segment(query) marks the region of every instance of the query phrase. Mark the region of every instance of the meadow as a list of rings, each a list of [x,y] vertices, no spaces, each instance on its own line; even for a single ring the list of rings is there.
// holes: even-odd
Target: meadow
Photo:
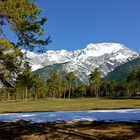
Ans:
[[[136,140],[140,139],[140,122],[106,122],[102,121],[96,122],[75,122],[71,123],[63,122],[56,122],[36,123],[32,123],[29,121],[20,120],[16,122],[0,122],[0,139],[23,140],[65,140],[63,139],[71,140],[75,139],[76,140],[93,140],[102,139],[106,140],[111,139],[131,139]],[[16,102],[10,101],[12,102],[0,102],[0,113],[19,112],[32,112],[55,111],[67,111],[90,110],[107,109],[140,108],[140,99],[105,99],[85,98],[81,98],[77,99],[49,99],[37,101]]]
[[[12,102],[0,102],[0,113],[20,112],[36,112],[55,111],[73,111],[86,110],[90,110],[109,109],[123,109],[136,108],[140,108],[140,99],[105,99],[85,98],[79,98],[77,99],[49,99],[36,101]]]

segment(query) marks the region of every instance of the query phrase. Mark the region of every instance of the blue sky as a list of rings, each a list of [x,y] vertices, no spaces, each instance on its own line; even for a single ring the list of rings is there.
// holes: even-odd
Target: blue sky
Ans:
[[[111,42],[121,43],[134,50],[140,53],[140,0],[36,0],[39,7],[44,9],[42,16],[48,16],[48,21],[46,25],[46,36],[50,34],[53,42],[49,45],[48,44],[48,49],[58,50],[63,49],[72,50],[84,48],[88,43]]]
[[[87,44],[91,43],[112,42],[117,43],[121,43],[134,50],[140,53],[140,0],[36,0],[37,4],[43,11],[40,16],[45,16],[49,19],[45,26],[45,37],[51,36],[52,42],[46,47],[47,49],[58,50],[62,49],[73,50],[85,48]],[[15,37],[6,27],[5,30],[8,34],[10,39],[15,39]]]

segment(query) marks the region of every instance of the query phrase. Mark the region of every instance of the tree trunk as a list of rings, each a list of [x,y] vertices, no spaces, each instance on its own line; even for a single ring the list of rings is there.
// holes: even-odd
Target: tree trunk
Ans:
[[[9,102],[10,98],[10,92],[8,90],[7,95],[7,102]]]
[[[28,90],[26,86],[25,91],[25,101],[27,101],[28,95]]]
[[[65,100],[65,96],[66,92],[64,90],[64,98]]]
[[[99,98],[99,93],[98,86],[96,86],[96,93],[97,91],[96,95],[97,93],[97,98]]]
[[[71,83],[70,81],[69,90],[69,98],[70,100],[71,88]]]
[[[55,88],[53,91],[53,100],[55,97]]]

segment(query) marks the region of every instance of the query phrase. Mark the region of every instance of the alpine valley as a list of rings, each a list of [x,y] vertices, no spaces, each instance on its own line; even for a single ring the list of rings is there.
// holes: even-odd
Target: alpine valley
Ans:
[[[87,45],[84,49],[72,51],[63,50],[57,51],[50,50],[45,53],[41,54],[37,54],[33,52],[27,52],[27,55],[29,63],[35,73],[40,73],[41,78],[42,77],[46,77],[46,74],[48,77],[47,71],[49,74],[51,70],[51,72],[55,72],[59,71],[63,73],[67,73],[73,71],[76,75],[81,81],[88,82],[88,75],[89,75],[91,71],[98,67],[101,71],[102,77],[106,76],[109,72],[113,71],[116,67],[139,57],[138,53],[128,48],[121,44],[117,43],[102,43],[92,44],[92,43]]]

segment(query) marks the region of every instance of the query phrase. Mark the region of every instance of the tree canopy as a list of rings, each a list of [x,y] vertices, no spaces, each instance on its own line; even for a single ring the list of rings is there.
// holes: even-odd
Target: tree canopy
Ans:
[[[0,79],[3,84],[8,87],[11,87],[12,86],[14,81],[15,81],[16,76],[21,73],[22,66],[21,63],[21,58],[20,60],[21,54],[19,53],[21,53],[19,49],[15,47],[13,47],[15,46],[7,41],[8,40],[2,39],[0,37]]]
[[[95,68],[95,70],[90,72],[92,73],[89,75],[89,79],[90,85],[95,94],[96,97],[98,97],[99,83],[100,85],[101,75],[99,69],[100,68]]]
[[[44,30],[43,27],[48,18],[44,17],[40,18],[41,9],[38,8],[34,0],[0,0],[0,81],[6,86],[12,86],[17,76],[18,77],[24,70],[24,65],[25,61],[22,60],[25,58],[22,53],[20,49],[22,48],[30,50],[32,50],[35,48],[39,51],[44,51],[44,47],[49,43],[51,42],[50,37],[46,37],[44,40],[39,37],[44,34]],[[7,32],[4,31],[5,27],[9,27],[9,31],[13,32],[15,34],[16,38],[15,40],[10,40],[9,41]]]
[[[42,27],[45,23],[47,20],[46,16],[40,19],[39,20],[39,16],[41,12],[41,11],[37,6],[33,0],[4,0],[0,2],[0,36],[5,38],[6,40],[6,35],[3,30],[4,26],[8,25],[13,32],[14,32],[18,39],[18,40],[15,44],[15,46],[24,47],[28,49],[32,49],[35,47],[41,48],[46,45],[50,42],[50,37],[49,37],[46,39],[45,40],[39,39],[39,35],[40,36],[44,34],[44,30]]]

